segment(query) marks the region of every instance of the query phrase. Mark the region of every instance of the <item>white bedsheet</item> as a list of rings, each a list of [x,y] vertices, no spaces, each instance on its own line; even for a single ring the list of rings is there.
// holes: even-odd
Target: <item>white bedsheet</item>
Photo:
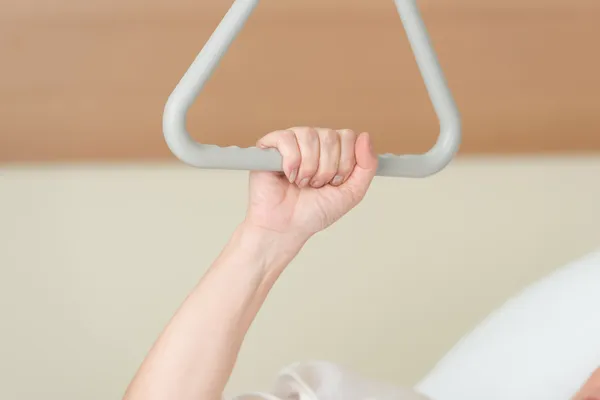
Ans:
[[[510,300],[493,313],[472,332],[463,338],[418,386],[418,390],[437,400],[569,400],[594,370],[600,366],[600,251],[572,263],[534,284]]]

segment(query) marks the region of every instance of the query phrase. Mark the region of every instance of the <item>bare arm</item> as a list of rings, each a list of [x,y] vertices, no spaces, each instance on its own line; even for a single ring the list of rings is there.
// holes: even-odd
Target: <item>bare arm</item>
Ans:
[[[153,347],[125,395],[125,400],[216,400],[221,398],[222,392],[230,376],[244,337],[264,300],[279,275],[300,249],[302,243],[247,224],[241,224],[221,254],[182,305]]]
[[[244,222],[239,226],[218,258],[179,309],[153,347],[126,392],[124,400],[219,400],[230,376],[242,343],[249,327],[277,278],[313,234],[332,224],[362,200],[377,169],[377,160],[366,134],[356,135],[350,130],[295,128],[271,133],[260,140],[258,145],[265,148],[276,147],[282,155],[284,175],[266,172],[251,172],[250,177],[250,193],[248,213]],[[590,379],[575,398],[583,400],[600,400],[600,369]]]
[[[174,316],[151,350],[126,392],[124,400],[219,400],[230,376],[243,340],[258,311],[277,278],[311,236],[335,222],[362,200],[376,171],[377,159],[371,147],[368,135],[357,136],[349,130],[337,131],[326,129],[297,128],[268,134],[258,143],[262,147],[275,147],[282,153],[284,174],[269,172],[251,172],[250,177],[250,191],[248,212],[245,221],[240,225],[223,251]]]

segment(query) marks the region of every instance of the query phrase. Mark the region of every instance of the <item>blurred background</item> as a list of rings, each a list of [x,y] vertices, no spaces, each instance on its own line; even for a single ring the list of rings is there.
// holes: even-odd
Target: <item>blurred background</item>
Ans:
[[[10,400],[66,400],[119,398],[157,335],[244,216],[248,172],[198,170],[181,165],[168,151],[161,132],[162,110],[168,96],[231,4],[228,0],[85,0],[3,0],[0,16],[0,308],[0,398]],[[422,0],[419,5],[463,119],[463,143],[458,157],[441,173],[425,180],[377,178],[367,199],[345,219],[310,242],[276,286],[248,335],[228,391],[264,389],[280,367],[297,360],[320,358],[343,363],[363,373],[401,384],[412,384],[483,317],[529,283],[600,246],[600,53],[594,51],[600,32],[600,4],[595,0],[510,0],[482,2],[474,0]],[[189,129],[199,142],[249,146],[268,131],[300,125],[366,130],[373,134],[378,152],[424,152],[436,141],[438,125],[392,0],[262,0],[190,112]]]

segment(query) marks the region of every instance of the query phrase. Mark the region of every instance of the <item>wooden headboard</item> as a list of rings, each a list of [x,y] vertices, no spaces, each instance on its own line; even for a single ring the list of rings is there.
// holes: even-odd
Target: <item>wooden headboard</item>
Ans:
[[[0,162],[98,160],[172,159],[163,139],[161,125],[162,109],[168,96],[232,2],[227,0],[64,0],[45,2],[30,0],[1,0],[0,27]],[[423,152],[436,140],[438,126],[392,0],[262,0],[189,114],[189,129],[200,142],[249,146],[267,131],[301,125],[367,130],[374,135],[379,152]],[[419,4],[446,75],[462,115],[464,131],[461,153],[499,153],[600,151],[600,0],[421,0]]]

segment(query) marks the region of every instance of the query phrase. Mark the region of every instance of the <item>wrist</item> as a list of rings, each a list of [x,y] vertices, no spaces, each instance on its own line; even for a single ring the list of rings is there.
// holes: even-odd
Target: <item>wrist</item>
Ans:
[[[236,228],[232,240],[247,256],[258,261],[258,265],[265,271],[268,272],[285,268],[299,252],[308,239],[298,235],[278,232],[260,227],[245,221]]]

